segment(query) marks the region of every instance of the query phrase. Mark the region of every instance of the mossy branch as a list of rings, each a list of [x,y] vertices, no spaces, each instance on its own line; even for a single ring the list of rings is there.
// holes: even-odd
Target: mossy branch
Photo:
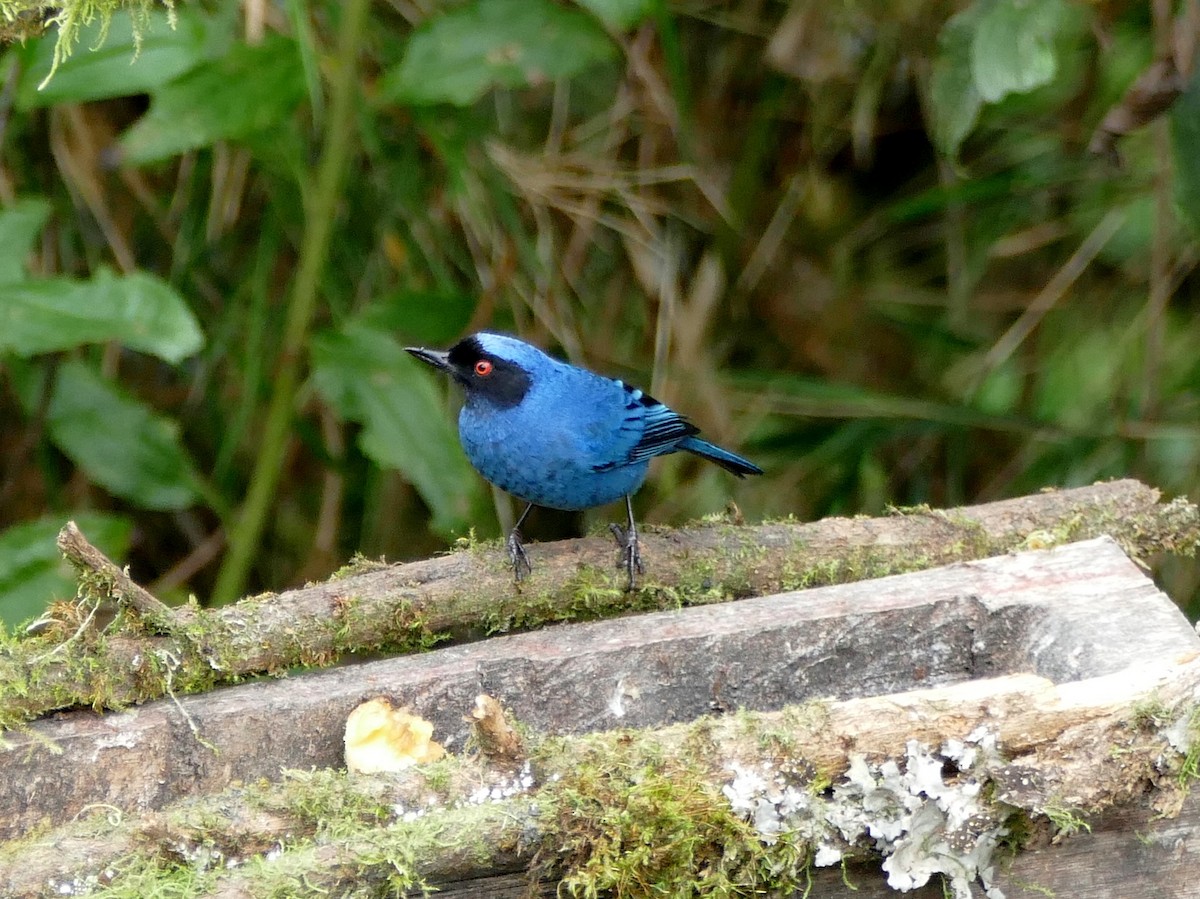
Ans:
[[[42,0],[0,0],[0,43],[23,41],[29,38],[40,36],[48,25],[57,26],[57,32],[52,67],[42,86],[49,82],[59,67],[73,52],[83,28],[98,20],[101,34],[105,36],[115,13],[124,10],[131,13],[135,45],[140,46],[142,33],[147,23],[150,10],[159,5],[165,6],[172,16],[174,12],[174,0],[165,0],[160,4],[155,0],[69,0],[59,3],[46,2]]]
[[[1144,558],[1160,552],[1194,553],[1200,531],[1200,512],[1184,499],[1160,505],[1158,492],[1135,481],[1120,481],[946,511],[902,510],[881,518],[829,519],[809,524],[783,522],[746,527],[716,522],[675,530],[648,530],[641,547],[649,572],[638,592],[626,594],[611,542],[598,537],[532,546],[535,573],[516,591],[503,552],[495,546],[474,546],[443,557],[336,576],[330,581],[277,595],[253,597],[220,609],[174,610],[165,628],[127,615],[105,630],[80,632],[75,609],[58,606],[62,626],[0,646],[0,726],[11,727],[54,709],[73,706],[119,707],[167,695],[202,691],[218,684],[295,667],[327,665],[353,651],[411,652],[451,640],[466,641],[499,632],[531,629],[555,622],[609,617],[634,611],[713,603],[748,596],[865,579],[1107,535],[1119,541],[1131,556]],[[55,650],[66,638],[78,641],[70,653]],[[124,595],[137,595],[130,588],[113,585]]]
[[[134,581],[131,577],[85,538],[74,521],[69,521],[57,536],[57,547],[75,570],[85,593],[108,595],[129,605],[150,626],[167,630],[190,617],[190,609],[171,609]]]
[[[1186,761],[1178,739],[1186,727],[1195,741],[1200,660],[1160,662],[1099,678],[1058,685],[1027,674],[925,690],[714,718],[656,729],[533,739],[527,768],[494,767],[484,756],[456,756],[392,777],[354,777],[328,770],[289,772],[282,783],[244,786],[125,822],[86,821],[47,833],[0,852],[0,885],[10,897],[38,896],[62,882],[114,876],[111,896],[136,895],[137,884],[186,879],[191,895],[233,897],[343,892],[371,884],[398,892],[525,868],[537,877],[563,880],[573,895],[639,895],[637,884],[674,885],[681,897],[702,880],[717,894],[803,887],[814,865],[836,866],[840,858],[893,858],[887,870],[892,879],[943,872],[948,883],[990,876],[990,857],[1002,839],[1068,821],[1075,827],[1105,809],[1145,801],[1161,814],[1174,815],[1186,795],[1176,775]],[[1000,876],[1020,879],[1019,864]]]

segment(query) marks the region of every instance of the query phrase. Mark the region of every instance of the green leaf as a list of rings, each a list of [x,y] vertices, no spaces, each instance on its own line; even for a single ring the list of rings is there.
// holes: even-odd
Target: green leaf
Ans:
[[[575,0],[579,5],[587,9],[607,26],[615,30],[625,31],[631,28],[650,16],[653,8],[653,0]]]
[[[446,102],[469,106],[494,87],[518,88],[576,75],[595,63],[613,58],[617,49],[598,22],[589,15],[547,0],[480,0],[428,21],[413,34],[400,64],[383,77],[379,90],[384,98],[414,104]]]
[[[1051,82],[1059,68],[1055,39],[1060,26],[1067,20],[1065,0],[983,0],[971,48],[974,87],[985,102],[995,103],[1012,93],[1025,93]]]
[[[359,440],[363,453],[381,465],[400,470],[413,483],[433,513],[433,527],[446,534],[466,528],[472,508],[481,500],[481,482],[465,458],[449,415],[430,378],[388,333],[354,322],[339,331],[321,333],[312,340],[313,382],[320,393],[346,418],[365,425]]]
[[[74,520],[90,541],[114,560],[120,560],[128,550],[132,524],[124,517],[88,512],[81,512],[67,516],[53,516],[13,526],[0,533],[0,620],[11,627],[42,612],[50,601],[74,597],[76,590],[74,574],[57,549],[56,536],[68,519]]]
[[[257,45],[237,44],[226,54],[153,91],[150,111],[122,135],[118,143],[123,163],[135,165],[158,161],[224,140],[245,140],[280,127],[288,120],[306,93],[303,65],[294,41],[275,34]]]
[[[975,6],[952,17],[943,27],[939,35],[936,55],[932,66],[930,92],[933,138],[936,147],[947,157],[955,158],[963,141],[975,125],[982,105],[982,99],[972,79],[971,53],[979,7]]]
[[[69,102],[82,102],[149,92],[201,63],[212,51],[212,45],[218,36],[211,22],[191,9],[176,7],[174,28],[166,11],[154,10],[134,20],[126,10],[115,13],[106,34],[99,20],[83,27],[80,40],[86,51],[73,54],[61,63],[51,79],[39,91],[39,86],[50,75],[57,37],[50,33],[30,43],[24,52],[24,64],[17,91],[17,107],[23,110]],[[134,35],[135,27],[140,34],[140,44]]]
[[[357,317],[357,321],[374,329],[401,335],[404,339],[430,346],[441,346],[461,335],[467,326],[477,306],[477,297],[469,293],[406,289],[387,296],[373,304]]]
[[[1175,201],[1182,219],[1188,224],[1194,234],[1200,235],[1200,71],[1192,79],[1184,93],[1177,99],[1170,112],[1171,138],[1174,152],[1175,184]]]
[[[190,506],[197,497],[194,467],[180,439],[178,424],[126,394],[83,361],[69,360],[59,367],[48,411],[48,424],[51,440],[94,482],[146,509],[175,510]]]
[[[10,350],[22,356],[73,348],[81,345],[115,340],[128,347],[176,363],[198,351],[204,340],[197,321],[181,297],[168,284],[142,271],[120,277],[103,268],[90,282],[55,277],[7,284],[0,293],[0,351]]]
[[[0,284],[22,280],[26,275],[26,258],[34,241],[43,227],[50,211],[50,204],[44,199],[37,196],[18,200],[0,211]]]

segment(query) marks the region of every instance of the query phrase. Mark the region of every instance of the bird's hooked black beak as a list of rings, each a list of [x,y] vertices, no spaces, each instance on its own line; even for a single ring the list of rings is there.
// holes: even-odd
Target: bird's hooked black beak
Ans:
[[[449,353],[418,347],[405,347],[406,352],[436,369],[452,374],[456,372],[449,360]]]

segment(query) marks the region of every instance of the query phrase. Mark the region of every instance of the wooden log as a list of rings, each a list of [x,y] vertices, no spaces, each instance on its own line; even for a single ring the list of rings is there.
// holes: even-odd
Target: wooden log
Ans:
[[[33,724],[28,735],[10,735],[0,774],[0,837],[8,838],[42,821],[61,823],[92,803],[115,803],[127,810],[155,809],[187,795],[217,791],[231,780],[275,779],[280,767],[340,766],[343,723],[353,706],[380,694],[434,722],[436,739],[450,750],[462,749],[470,728],[463,718],[481,690],[498,697],[527,725],[542,733],[577,733],[621,726],[650,727],[741,708],[768,710],[811,699],[876,695],[1028,670],[1056,681],[1104,675],[1138,662],[1200,648],[1200,642],[1176,608],[1110,539],[1103,538],[1047,551],[1035,551],[871,581],[592,623],[572,625],[227,689],[104,715],[78,712]]]
[[[609,540],[590,538],[531,547],[536,569],[521,591],[515,591],[502,550],[479,546],[440,558],[364,571],[287,593],[251,598],[226,608],[177,610],[164,626],[156,613],[140,628],[134,610],[125,615],[126,627],[97,633],[82,628],[71,614],[37,638],[0,645],[0,729],[66,706],[121,707],[164,696],[198,692],[254,675],[329,664],[351,651],[407,651],[560,621],[607,617],[631,611],[704,604],[822,584],[846,582],[1108,534],[1137,558],[1161,552],[1193,552],[1200,534],[1200,512],[1182,499],[1160,506],[1157,491],[1133,481],[1120,481],[942,512],[914,510],[881,518],[829,519],[811,524],[782,523],[743,527],[720,523],[675,530],[646,530],[641,547],[650,572],[638,593],[625,594]]]
[[[435,737],[452,749],[462,749],[469,712],[481,687],[501,699],[525,725],[541,733],[576,734],[619,726],[658,727],[716,710],[779,709],[799,701],[801,711],[722,717],[704,726],[705,739],[720,749],[697,762],[718,791],[734,749],[749,764],[771,761],[786,744],[788,757],[832,779],[845,771],[852,756],[902,759],[909,739],[934,748],[984,726],[995,729],[1014,768],[989,772],[990,782],[1015,805],[1037,812],[1135,802],[1157,776],[1148,758],[1171,754],[1159,727],[1178,720],[1187,701],[1195,703],[1200,664],[1173,661],[1200,650],[1200,640],[1175,608],[1111,540],[1103,539],[878,580],[603,622],[571,625],[279,681],[261,682],[102,717],[80,712],[37,724],[11,748],[0,774],[0,819],[13,835],[34,823],[58,821],[101,803],[136,817],[191,793],[214,793],[231,782],[278,778],[279,767],[337,766],[344,715],[363,698],[383,693],[436,723]],[[250,809],[236,816],[242,843],[261,846],[304,829],[287,809],[265,816]],[[473,869],[433,861],[420,875],[447,882],[512,866],[514,846],[504,829],[488,839],[507,853]],[[313,844],[297,865],[356,872],[365,851],[348,842],[340,848]],[[680,754],[691,725],[644,734],[646,757]],[[62,882],[72,868],[64,836],[35,882]],[[0,870],[11,896],[35,869],[27,852]],[[525,834],[543,827],[513,805],[499,816]],[[428,784],[415,778],[390,800],[410,808]],[[167,839],[142,828],[162,845],[203,840],[176,827]],[[644,737],[610,736],[610,752],[624,752]],[[201,818],[230,814],[236,803],[223,796]],[[581,767],[569,753],[555,762],[565,774]],[[222,881],[219,895],[238,895],[240,880]],[[107,857],[95,844],[85,844],[92,859]],[[486,772],[459,778],[479,784]],[[1020,778],[1038,783],[1021,793]],[[129,834],[113,843],[127,850]]]
[[[739,840],[761,853],[753,870],[801,883],[825,850],[866,858],[868,848],[884,845],[891,885],[923,886],[932,872],[969,873],[957,895],[968,895],[984,869],[992,886],[1076,896],[1148,895],[1146,885],[1194,884],[1200,869],[1197,847],[1195,800],[1179,824],[1166,824],[1161,812],[1178,813],[1186,796],[1177,775],[1184,756],[1175,745],[1180,723],[1194,722],[1200,697],[1200,655],[1185,659],[1164,659],[1101,677],[1057,685],[1035,675],[1014,675],[925,690],[718,718],[642,731],[621,731],[543,742],[534,752],[536,774],[493,801],[468,802],[467,792],[497,781],[468,758],[384,781],[320,776],[319,790],[305,791],[316,775],[298,773],[289,787],[245,787],[129,827],[115,826],[112,846],[57,833],[25,846],[17,858],[0,856],[0,887],[13,899],[40,895],[103,874],[119,853],[138,848],[150,859],[203,860],[197,895],[250,898],[280,888],[281,878],[335,894],[394,876],[404,883],[469,884],[478,895],[491,877],[541,857],[540,871],[586,881],[618,867],[649,882],[664,875],[652,853],[644,859],[621,847],[635,835],[661,840],[664,826],[690,845],[696,869],[668,869],[695,878],[718,857],[737,857]],[[1036,848],[1013,859],[997,857],[999,828],[1049,818],[1062,826],[1113,810],[1091,833],[1091,848],[1113,846],[1140,859],[1162,858],[1165,850],[1188,864],[1172,874],[1131,865],[1119,878],[1080,875],[1081,855]],[[288,847],[273,865],[248,865],[246,855],[286,841]],[[785,783],[805,800],[788,811],[768,787]],[[879,894],[880,875],[860,866],[852,878]],[[740,826],[748,802],[768,802],[768,817],[755,813]],[[1114,823],[1150,827],[1114,836]],[[739,786],[749,771],[767,787]],[[827,877],[828,895],[848,895]],[[87,851],[87,860],[67,858],[70,849]],[[956,821],[955,810],[966,808],[971,818]],[[660,807],[671,809],[665,826]]]

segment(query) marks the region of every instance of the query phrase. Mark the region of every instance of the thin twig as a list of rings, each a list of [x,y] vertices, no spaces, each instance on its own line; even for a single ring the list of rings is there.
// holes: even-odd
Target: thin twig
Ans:
[[[130,578],[127,572],[118,566],[86,539],[74,521],[68,521],[57,537],[57,546],[71,564],[81,572],[92,572],[100,576],[110,587],[113,594],[145,618],[161,624],[166,624],[179,619],[179,612],[167,606]]]

